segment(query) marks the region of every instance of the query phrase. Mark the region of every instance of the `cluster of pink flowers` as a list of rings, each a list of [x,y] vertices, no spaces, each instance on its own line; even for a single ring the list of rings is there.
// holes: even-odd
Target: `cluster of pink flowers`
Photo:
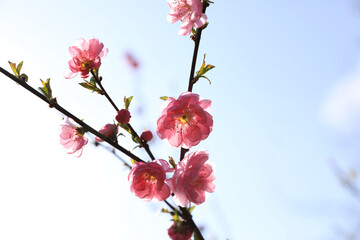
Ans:
[[[184,36],[189,35],[194,27],[199,28],[203,26],[207,22],[207,17],[202,11],[203,6],[201,0],[166,0],[170,8],[170,14],[167,15],[167,19],[170,23],[174,23],[180,20],[182,23],[178,34]]]
[[[162,201],[173,195],[174,202],[178,205],[184,207],[190,206],[192,203],[198,205],[205,202],[207,195],[215,190],[215,181],[214,164],[210,161],[207,151],[200,150],[188,154],[176,164],[170,160],[172,168],[167,161],[160,159],[149,162],[135,162],[128,176],[131,191],[138,197],[147,201],[157,200]],[[156,132],[160,139],[167,139],[171,146],[189,149],[208,137],[213,127],[213,119],[210,113],[211,100],[201,99],[199,95],[191,92],[184,92],[177,99],[169,97],[165,100],[161,114],[157,121],[157,127]],[[70,55],[69,66],[70,71],[65,78],[72,78],[80,73],[82,78],[88,78],[90,70],[98,70],[101,64],[101,58],[107,55],[108,49],[96,38],[88,40],[82,39],[78,40],[77,45],[69,48]],[[201,0],[166,0],[170,8],[170,13],[167,18],[169,22],[183,21],[178,35],[189,35],[194,27],[200,28],[206,23],[207,17],[202,11],[203,6]],[[78,157],[82,154],[83,148],[89,140],[84,136],[85,130],[75,125],[70,118],[66,118],[66,124],[61,125],[60,142],[69,154],[74,154]],[[118,111],[115,117],[117,124],[107,124],[98,131],[112,141],[117,141],[119,126],[127,129],[131,117],[127,104],[125,109]],[[171,239],[180,240],[187,240],[191,238],[194,227],[184,220],[175,219],[173,225],[167,230]],[[153,138],[151,131],[144,131],[139,138],[145,143]],[[101,138],[95,137],[95,141],[102,142]]]
[[[81,39],[77,41],[75,46],[69,47],[69,53],[71,57],[68,63],[69,64],[70,72],[66,74],[65,78],[71,78],[75,77],[79,72],[82,78],[88,78],[90,69],[96,70],[100,68],[101,62],[101,58],[107,55],[108,49],[104,47],[103,43],[100,43],[99,40],[94,38],[89,40]]]
[[[199,204],[203,203],[205,201],[207,193],[213,192],[215,188],[215,182],[214,165],[208,158],[208,153],[205,151],[197,151],[186,156],[177,166],[172,178],[167,179],[166,174],[174,171],[165,160],[157,160],[148,163],[138,162],[134,164],[128,178],[131,186],[130,189],[137,196],[147,201],[151,201],[154,198],[160,201],[167,199],[171,193],[174,193],[174,202],[183,207],[190,205],[190,203]]]
[[[164,108],[160,117],[157,122],[157,134],[162,139],[167,139],[172,146],[177,147],[189,148],[199,144],[201,140],[203,140],[207,138],[212,130],[213,122],[212,117],[209,112],[210,110],[211,100],[201,100],[198,94],[186,92],[181,94],[177,100],[171,97],[168,98],[164,104]]]

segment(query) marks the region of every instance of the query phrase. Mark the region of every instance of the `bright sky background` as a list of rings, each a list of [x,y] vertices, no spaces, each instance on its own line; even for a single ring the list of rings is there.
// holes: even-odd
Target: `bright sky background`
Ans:
[[[359,232],[359,202],[340,185],[332,167],[334,162],[347,171],[350,167],[359,168],[360,112],[360,19],[359,2],[352,0],[307,0],[297,1],[275,0],[243,0],[239,1],[216,1],[207,11],[209,27],[204,31],[199,54],[199,64],[203,54],[207,53],[207,62],[217,67],[207,75],[213,84],[201,80],[193,90],[213,102],[214,129],[210,137],[192,150],[207,149],[216,166],[217,189],[205,203],[194,209],[195,222],[204,227],[205,239],[288,240],[316,240],[343,239],[352,232]],[[114,120],[115,112],[104,98],[79,87],[80,77],[69,80],[62,76],[67,70],[67,49],[79,38],[99,38],[109,49],[109,54],[102,61],[101,73],[104,85],[120,107],[124,96],[134,95],[132,123],[139,132],[145,128],[154,131],[156,121],[160,113],[161,96],[177,96],[186,90],[193,48],[192,42],[186,37],[177,36],[180,23],[170,24],[165,20],[169,9],[165,1],[78,1],[2,0],[0,4],[0,66],[10,71],[7,61],[18,62],[24,60],[23,70],[29,77],[29,84],[37,88],[41,80],[50,77],[54,95],[60,104],[97,129]],[[146,203],[130,193],[127,180],[128,170],[115,158],[105,150],[87,146],[81,158],[65,154],[58,140],[59,126],[62,122],[61,115],[1,74],[0,164],[0,239],[88,239],[168,239],[166,231],[171,224],[169,215],[157,214],[163,203]],[[157,138],[151,146],[156,157],[166,159],[170,155],[178,159],[179,152]],[[140,60],[140,71],[131,70],[124,60],[124,53],[130,51]],[[124,137],[121,141],[129,150],[132,146]],[[145,156],[138,148],[134,153]]]

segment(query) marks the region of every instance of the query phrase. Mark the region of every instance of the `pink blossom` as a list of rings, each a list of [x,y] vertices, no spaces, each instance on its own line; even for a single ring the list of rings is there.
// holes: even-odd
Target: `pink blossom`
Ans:
[[[165,108],[164,108],[160,117],[157,122],[157,133],[160,138],[163,139],[167,138],[170,144],[175,147],[180,147],[189,148],[198,144],[202,140],[206,139],[212,130],[213,125],[213,121],[212,117],[209,113],[211,102],[210,100],[200,100],[199,95],[190,92],[186,92],[181,94],[177,100],[170,97],[164,102]]]
[[[76,126],[72,119],[68,118],[66,118],[66,123],[62,125],[61,126],[60,138],[60,142],[63,146],[68,154],[75,154],[76,157],[80,157],[82,153],[83,149],[84,146],[88,143],[88,139],[84,136],[85,131],[81,128],[77,127]]]
[[[189,240],[191,237],[193,233],[193,232],[190,225],[185,222],[174,222],[170,228],[168,229],[168,233],[169,237],[173,240]]]
[[[121,110],[117,112],[117,116],[114,118],[121,124],[125,124],[129,123],[131,116],[129,111],[125,109],[121,109]]]
[[[175,203],[184,207],[188,205],[191,201],[196,204],[200,204],[204,202],[206,198],[207,193],[213,192],[215,190],[215,186],[214,179],[215,181],[214,165],[208,158],[208,153],[205,151],[198,151],[192,153],[185,156],[183,160],[178,163],[174,173],[173,177],[168,180],[168,183],[171,189],[174,194],[174,201]]]
[[[128,179],[131,185],[130,189],[136,196],[145,200],[146,201],[150,201],[154,198],[161,202],[166,199],[171,195],[170,189],[167,183],[165,182],[166,178],[166,172],[172,172],[173,170],[165,160],[160,160],[162,159],[147,163],[141,162],[136,162],[133,166],[128,176]]]
[[[95,70],[100,68],[101,62],[101,58],[107,55],[108,49],[104,47],[103,43],[100,43],[98,39],[94,38],[87,41],[82,38],[76,41],[76,45],[69,47],[69,53],[72,59],[68,62],[69,64],[70,72],[64,77],[68,79],[75,77],[79,72],[82,78],[87,78],[89,75],[90,68]]]
[[[105,136],[112,140],[114,140],[115,139],[118,132],[118,128],[117,125],[113,124],[106,124],[104,127],[99,130],[100,133]],[[99,142],[103,142],[103,140],[101,138],[97,137],[95,137],[95,140]]]
[[[188,35],[191,33],[193,27],[199,28],[203,26],[207,21],[207,17],[202,11],[202,4],[201,0],[166,0],[170,8],[170,14],[167,15],[168,22],[173,23],[178,21],[182,21],[179,33],[178,34],[183,36]]]
[[[141,139],[146,142],[150,141],[153,137],[153,136],[152,132],[148,130],[149,131],[144,131],[140,136]]]

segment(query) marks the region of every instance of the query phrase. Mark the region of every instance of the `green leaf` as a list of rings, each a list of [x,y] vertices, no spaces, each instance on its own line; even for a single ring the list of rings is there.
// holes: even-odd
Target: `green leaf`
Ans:
[[[195,207],[195,205],[189,208],[187,208],[190,213],[192,213],[192,212]]]
[[[48,100],[52,100],[53,99],[52,95],[52,91],[50,85],[50,78],[46,78],[48,79],[44,82],[44,81],[40,79],[40,80],[42,84],[44,86],[39,88],[39,90],[45,95]]]
[[[96,82],[94,77],[92,76],[90,79],[90,84],[94,86],[96,86]]]
[[[140,138],[133,135],[132,136],[132,140],[136,143],[141,144],[141,139]],[[141,146],[141,145],[140,144],[140,146]]]
[[[180,220],[178,213],[178,212],[175,208],[174,212],[173,219],[175,222],[179,222]]]
[[[18,77],[16,66],[16,64],[9,61],[8,61],[13,72],[16,77]]]
[[[126,131],[131,134],[131,131],[127,124],[119,124],[121,128],[122,128]]]
[[[16,69],[18,75],[20,75],[20,72],[22,68],[23,62],[22,60],[18,65]]]
[[[161,212],[165,213],[169,213],[168,209],[164,208],[163,209],[162,207]]]
[[[202,27],[203,31],[206,27],[207,29],[207,27],[209,24],[209,22],[206,22]],[[210,2],[209,0],[208,2]]]
[[[196,72],[196,75],[192,81],[194,82],[192,83],[196,83],[200,78],[204,78],[208,80],[211,85],[211,81],[205,76],[204,75],[209,71],[214,68],[215,68],[215,66],[210,64],[207,64],[206,66],[205,57],[206,59],[206,54],[204,54],[203,62],[201,67],[200,67],[199,71]]]
[[[195,28],[192,28],[192,33],[195,37],[196,36],[196,32]]]
[[[200,76],[200,78],[204,78],[208,80],[209,84],[211,84],[211,81],[205,76]]]
[[[203,62],[201,67],[199,71],[197,72],[197,76],[200,77],[202,76],[210,70],[214,68],[215,68],[215,66],[210,64],[204,65],[206,64],[205,62],[206,54],[204,54]]]
[[[141,148],[141,145],[137,145],[132,149],[135,150],[137,148]]]
[[[78,84],[85,88],[90,90],[94,92],[96,92],[102,95],[104,94],[102,90],[98,88],[89,82],[85,80],[84,81],[84,82]]]
[[[128,124],[119,124],[121,128],[122,128],[126,131],[132,136],[132,140],[136,143],[141,145],[141,140],[140,138],[133,135],[132,134],[132,133],[129,127],[128,128]],[[136,148],[135,146],[134,150]]]
[[[131,102],[133,98],[133,96],[131,96],[128,98],[124,97],[125,109],[128,110]]]
[[[159,98],[163,100],[164,100],[164,101],[168,99],[168,97],[167,96],[163,96]]]

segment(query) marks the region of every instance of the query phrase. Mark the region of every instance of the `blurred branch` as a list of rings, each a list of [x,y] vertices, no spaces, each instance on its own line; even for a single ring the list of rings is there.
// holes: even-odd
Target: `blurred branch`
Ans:
[[[354,180],[355,179],[354,174],[356,173],[351,174],[344,172],[338,165],[335,161],[336,160],[332,160],[330,163],[330,165],[332,168],[335,174],[338,178],[340,182],[353,196],[359,200],[360,200],[360,191],[359,186],[357,186]]]

